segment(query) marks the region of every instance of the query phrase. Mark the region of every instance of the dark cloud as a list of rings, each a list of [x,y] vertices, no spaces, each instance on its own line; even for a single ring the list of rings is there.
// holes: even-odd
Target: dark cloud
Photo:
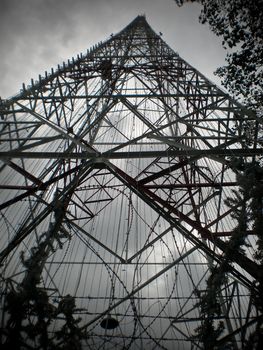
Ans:
[[[113,32],[118,32],[139,14],[146,14],[147,19],[154,30],[164,32],[164,40],[192,64],[211,75],[213,70],[218,66],[217,62],[222,62],[223,55],[220,46],[208,29],[198,23],[198,16],[199,10],[194,3],[179,9],[172,0],[49,0],[0,0],[1,9],[0,14],[0,55],[1,59],[0,72],[1,77],[0,86],[0,94],[4,98],[16,93],[20,89],[22,82],[29,83],[31,78],[36,78],[45,71],[80,52],[84,52],[89,47],[99,41],[107,38]]]

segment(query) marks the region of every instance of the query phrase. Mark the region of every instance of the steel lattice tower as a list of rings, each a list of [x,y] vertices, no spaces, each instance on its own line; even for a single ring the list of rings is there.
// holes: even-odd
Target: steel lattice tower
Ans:
[[[237,223],[231,216],[234,209],[226,205],[225,200],[233,195],[232,189],[238,189],[235,171],[230,160],[236,158],[249,162],[255,161],[262,151],[257,145],[257,117],[235,101],[182,59],[151,29],[144,16],[139,16],[120,32],[75,58],[42,76],[11,99],[1,101],[1,183],[1,314],[2,344],[20,345],[24,349],[49,349],[47,339],[52,340],[57,349],[62,348],[63,338],[58,331],[67,333],[73,342],[70,348],[77,350],[80,339],[83,349],[202,349],[208,347],[196,335],[196,329],[209,317],[215,327],[225,325],[217,341],[218,348],[226,343],[230,349],[242,348],[261,316],[253,302],[260,278],[260,267],[254,260],[255,237],[250,230],[247,240],[250,244],[229,257],[229,243]],[[224,277],[213,296],[219,309],[216,318],[214,310],[203,310],[201,301],[207,290],[207,282],[213,269],[222,267],[225,263]],[[253,124],[253,133],[247,127]]]

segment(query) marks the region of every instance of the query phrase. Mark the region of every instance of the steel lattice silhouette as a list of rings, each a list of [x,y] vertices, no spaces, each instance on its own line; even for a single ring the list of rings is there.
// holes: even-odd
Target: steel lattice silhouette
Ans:
[[[254,260],[255,238],[250,228],[247,239],[251,247],[231,252],[232,233],[237,224],[231,215],[235,209],[224,202],[238,186],[231,159],[241,159],[247,162],[255,161],[262,151],[255,142],[257,135],[257,117],[232,99],[181,58],[150,27],[143,16],[139,16],[119,33],[88,51],[34,82],[11,99],[1,102],[1,245],[1,274],[2,296],[1,341],[3,348],[78,349],[207,349],[211,341],[204,338],[206,324],[212,325],[211,336],[215,336],[216,330],[224,330],[213,339],[215,346],[227,345],[232,349],[242,348],[262,316],[253,303],[260,276],[259,266]],[[208,289],[209,276],[214,269],[218,270],[217,278]],[[204,297],[210,298],[210,307],[204,308]]]

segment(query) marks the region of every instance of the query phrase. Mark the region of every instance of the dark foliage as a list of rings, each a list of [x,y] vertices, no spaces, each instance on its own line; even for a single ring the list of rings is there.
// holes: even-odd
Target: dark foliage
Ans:
[[[191,0],[191,2],[199,2],[202,6],[202,10],[200,16],[200,23],[208,23],[211,29],[214,33],[222,38],[222,44],[229,52],[226,57],[227,64],[225,66],[218,68],[217,73],[223,79],[223,83],[226,88],[237,97],[241,97],[246,104],[256,109],[262,108],[263,102],[263,6],[263,0],[235,0],[231,1],[227,0]],[[180,6],[190,0],[174,0]]]
[[[75,299],[69,295],[61,298],[60,302],[56,305],[51,301],[46,290],[41,285],[41,278],[45,262],[52,251],[63,246],[62,240],[70,238],[69,236],[59,230],[59,225],[64,216],[62,206],[59,205],[54,211],[55,222],[50,224],[49,231],[42,234],[40,238],[37,246],[32,248],[29,257],[25,258],[23,252],[21,256],[21,261],[25,268],[25,274],[21,283],[17,285],[10,281],[6,295],[4,309],[6,321],[5,328],[0,331],[1,340],[0,343],[2,349],[28,349],[51,350],[59,349],[68,350],[81,350],[81,342],[86,336],[85,332],[79,326],[80,319],[74,317],[77,310],[75,306]],[[53,336],[50,332],[50,327],[53,327],[56,321],[59,328]]]

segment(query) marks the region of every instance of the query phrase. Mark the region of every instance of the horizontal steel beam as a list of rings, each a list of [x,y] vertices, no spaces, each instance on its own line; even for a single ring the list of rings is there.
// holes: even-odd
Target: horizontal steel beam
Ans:
[[[0,152],[0,159],[22,158],[39,159],[103,159],[119,159],[142,158],[172,157],[183,156],[185,157],[190,156],[208,157],[213,155],[216,156],[248,156],[263,155],[263,149],[215,149],[193,150],[195,149],[187,150],[177,150],[157,151],[146,151],[138,152],[140,151],[128,152],[115,152],[111,153],[110,151],[106,153],[96,155],[95,153],[87,152],[64,153],[62,152],[22,152],[18,151]]]
[[[203,97],[204,98],[211,97],[226,96],[226,94],[218,93],[203,93],[197,92],[199,93],[191,93],[193,94],[185,93],[169,93],[163,94],[159,93],[137,94],[138,93],[130,94],[114,94],[116,95],[108,94],[103,94],[77,95],[72,94],[72,95],[45,96],[37,95],[21,96],[18,100],[27,100],[25,101],[32,100],[60,100],[65,101],[70,98],[71,99],[77,99],[108,98],[112,99],[131,98],[156,98],[167,97],[180,98],[178,97],[187,98],[199,98]],[[5,112],[2,113],[5,114]]]
[[[220,188],[218,189],[228,186],[238,186],[238,183],[236,182],[221,182],[223,183],[215,182],[211,182],[209,183],[180,183],[170,184],[166,184],[156,185],[158,184],[147,185],[143,186],[146,188],[161,189],[181,189],[188,188],[186,189],[193,188],[201,188],[205,187]]]
[[[91,325],[96,322],[103,317],[103,316],[108,314],[124,302],[130,299],[141,290],[161,276],[171,269],[186,258],[196,250],[197,250],[197,247],[192,247],[186,252],[180,256],[160,271],[138,286],[132,290],[132,291],[117,302],[111,304],[111,306],[106,310],[102,312],[96,317],[90,321],[88,322],[82,327],[83,329],[90,326]]]
[[[197,221],[193,219],[176,208],[166,200],[158,196],[157,194],[142,186],[133,178],[115,165],[107,161],[107,166],[122,182],[127,184],[130,189],[137,194],[158,213],[188,239],[192,243],[196,245],[215,260],[219,258],[214,251],[213,251],[197,237],[186,229],[180,222],[183,222],[191,227],[199,233],[200,237],[207,239],[224,252],[229,252],[230,248],[226,242],[214,236],[213,233],[203,226]],[[234,262],[235,262],[252,276],[256,279],[260,279],[261,273],[261,266],[248,258],[237,250],[232,258]],[[231,273],[233,274],[237,273],[243,280],[243,284],[250,281],[245,281],[246,277],[241,274],[233,268]],[[174,219],[173,215],[174,215],[178,218]]]

